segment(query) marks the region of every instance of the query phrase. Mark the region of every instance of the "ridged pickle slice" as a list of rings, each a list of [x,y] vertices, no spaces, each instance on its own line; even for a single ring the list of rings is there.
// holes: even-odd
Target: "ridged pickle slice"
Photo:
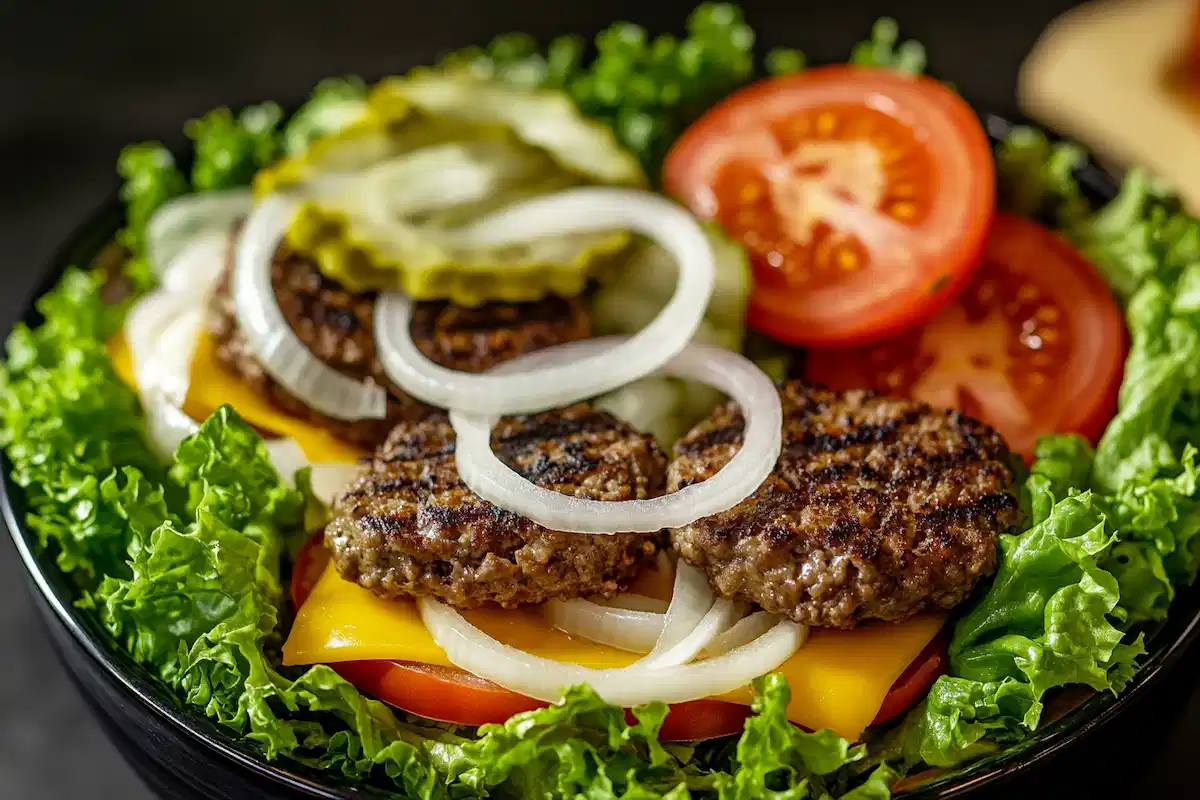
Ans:
[[[316,141],[302,154],[260,172],[254,186],[258,196],[282,190],[301,196],[301,207],[286,237],[291,247],[314,256],[322,271],[352,291],[399,288],[417,300],[446,299],[469,307],[491,301],[531,301],[550,293],[568,296],[580,293],[629,246],[630,234],[619,231],[551,237],[511,246],[479,246],[457,230],[479,217],[528,198],[574,186],[593,184],[643,186],[646,180],[636,159],[621,148],[607,127],[583,117],[568,98],[554,91],[517,89],[462,76],[420,70],[402,78],[385,79],[373,89],[363,117],[337,134]]]

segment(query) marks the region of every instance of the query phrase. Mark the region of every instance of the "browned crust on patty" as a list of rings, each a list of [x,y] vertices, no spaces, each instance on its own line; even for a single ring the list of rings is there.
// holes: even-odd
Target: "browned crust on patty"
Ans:
[[[207,319],[217,361],[271,403],[289,413],[323,427],[340,438],[370,449],[379,445],[397,423],[423,420],[433,409],[400,391],[387,377],[376,356],[373,331],[375,293],[353,294],[322,274],[312,260],[281,243],[272,262],[272,281],[280,306],[292,329],[317,358],[354,379],[373,381],[389,390],[386,419],[346,422],[317,413],[274,381],[251,351],[236,318],[230,287],[231,270],[228,265],[210,300]],[[590,317],[579,299],[550,296],[532,303],[493,303],[467,310],[445,302],[416,303],[411,331],[418,348],[429,358],[444,367],[476,373],[527,352],[589,336]]]
[[[660,536],[639,534],[594,535],[554,532],[477,497],[460,479],[454,459],[455,437],[447,418],[439,412],[419,422],[399,424],[358,476],[335,501],[324,539],[341,574],[383,597],[431,596],[462,609],[493,603],[508,607],[550,599],[597,595],[609,597],[621,592],[658,550]],[[538,486],[581,498],[609,501],[650,498],[661,493],[667,459],[651,438],[583,402],[558,411],[503,419],[493,433],[493,446],[500,459]]]
[[[801,623],[846,629],[868,619],[899,621],[927,609],[949,609],[963,600],[979,578],[995,570],[996,536],[1019,521],[1008,448],[994,429],[959,413],[867,391],[833,392],[790,380],[779,389],[784,412],[783,449],[774,471],[756,492],[733,509],[672,531],[672,542],[683,558],[704,569],[721,596],[749,601]],[[735,405],[726,404],[677,443],[668,474],[668,492],[714,475],[742,446],[743,418]]]

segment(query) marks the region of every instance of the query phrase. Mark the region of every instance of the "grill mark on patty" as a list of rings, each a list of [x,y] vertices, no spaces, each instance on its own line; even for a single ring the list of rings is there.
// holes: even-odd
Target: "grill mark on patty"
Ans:
[[[682,557],[705,570],[717,592],[726,598],[749,601],[805,624],[849,628],[866,619],[899,620],[925,609],[950,608],[967,596],[978,579],[995,568],[995,536],[1019,521],[1018,504],[1012,491],[1011,454],[995,430],[960,414],[870,392],[832,392],[791,381],[779,387],[784,410],[784,446],[775,470],[750,498],[730,510],[672,531],[672,540]],[[729,403],[681,440],[669,472],[669,492],[711,477],[735,455],[743,423],[736,407]]]
[[[547,419],[539,421],[536,416],[525,416],[517,418],[518,430],[508,435],[493,435],[493,448],[501,459],[512,458],[523,451],[553,441],[562,441],[575,436],[600,433],[612,429],[611,419],[600,413],[594,413],[565,419]]]
[[[798,442],[787,444],[787,455],[791,458],[803,458],[811,454],[832,453],[850,449],[860,445],[890,443],[895,441],[902,429],[912,425],[920,418],[920,413],[914,410],[904,413],[900,418],[892,419],[880,424],[865,424],[836,435],[822,433],[810,434]]]
[[[453,457],[454,431],[443,413],[419,422],[397,426],[347,490],[335,499],[325,538],[339,573],[384,597],[432,596],[457,607],[472,608],[493,602],[508,607],[557,597],[612,596],[625,588],[644,564],[652,562],[662,537],[630,533],[601,536],[571,534],[547,529],[478,498],[461,480]],[[661,493],[666,460],[651,438],[583,403],[557,411],[500,420],[493,435],[493,447],[505,440],[523,445],[501,459],[515,470],[530,475],[538,484],[569,495],[598,500],[645,499]],[[557,434],[551,438],[537,438],[534,432]]]
[[[237,319],[230,286],[235,230],[231,233],[226,268],[208,304],[206,324],[214,343],[214,359],[270,403],[295,416],[320,426],[335,436],[368,449],[376,449],[398,422],[419,422],[434,410],[406,394],[388,378],[376,354],[373,332],[375,293],[352,293],[320,272],[313,260],[281,243],[271,262],[271,280],[275,295],[291,329],[321,362],[356,380],[371,380],[388,390],[386,418],[348,422],[319,414],[273,380],[251,350]],[[582,299],[549,296],[531,303],[489,303],[469,310],[444,302],[418,302],[414,309],[411,330],[415,343],[424,355],[445,368],[478,373],[519,355],[589,336],[590,319]]]
[[[738,419],[733,423],[715,428],[693,439],[683,440],[677,444],[675,449],[676,457],[683,456],[696,455],[704,451],[718,446],[741,443],[744,435],[744,421],[739,415]]]

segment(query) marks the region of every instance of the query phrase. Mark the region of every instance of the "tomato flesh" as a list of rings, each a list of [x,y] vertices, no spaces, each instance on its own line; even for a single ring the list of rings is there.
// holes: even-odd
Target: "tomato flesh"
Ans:
[[[1074,431],[1095,442],[1114,413],[1127,345],[1121,312],[1109,289],[1090,264],[1055,233],[1028,219],[1000,214],[990,235],[983,266],[963,293],[922,328],[858,350],[813,350],[807,355],[806,378],[835,389],[870,388],[922,400],[935,406],[958,409],[997,428],[1013,450],[1029,456],[1039,436]]]
[[[994,207],[993,165],[987,139],[973,111],[956,94],[933,80],[840,65],[764,81],[726,98],[685,132],[668,154],[663,185],[702,218],[716,220],[747,248],[754,266],[755,286],[749,309],[749,323],[776,339],[804,345],[843,345],[872,340],[925,321],[953,296],[977,265]]]
[[[900,716],[924,697],[935,680],[948,671],[948,637],[944,631],[928,643],[922,652],[906,669],[894,683],[885,698],[872,724],[877,725],[890,721]]]
[[[515,714],[544,707],[548,704],[523,696],[457,668],[409,662],[374,660],[342,662],[331,665],[334,670],[362,691],[397,708],[428,719],[471,726],[503,722]],[[706,699],[673,704],[660,732],[661,741],[701,741],[740,733],[751,712],[747,705]],[[873,724],[877,724],[893,719],[919,700],[945,668],[947,660],[945,636],[936,637],[891,687]],[[289,592],[296,609],[304,603],[328,563],[328,552],[324,547],[321,533],[310,538],[296,556]],[[628,709],[625,716],[630,723],[636,721]]]

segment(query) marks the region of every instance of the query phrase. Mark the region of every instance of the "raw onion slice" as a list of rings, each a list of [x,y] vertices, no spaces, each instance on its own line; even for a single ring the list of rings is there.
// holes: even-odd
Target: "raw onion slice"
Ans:
[[[248,214],[253,206],[253,195],[249,188],[227,189],[186,195],[170,200],[153,213],[146,226],[146,249],[151,266],[156,275],[165,278],[165,273],[181,253],[196,240],[217,231],[224,241],[234,221]]]
[[[312,483],[313,493],[327,505],[332,505],[335,496],[348,486],[351,480],[357,475],[360,468],[358,464],[352,463],[331,463],[312,463]]]
[[[755,491],[774,469],[781,447],[782,412],[778,392],[771,380],[747,358],[723,349],[692,344],[662,367],[665,374],[700,381],[723,391],[739,404],[746,422],[743,444],[738,453],[714,476],[668,495],[648,500],[604,501],[581,499],[536,486],[499,460],[491,449],[490,436],[498,417],[452,410],[449,417],[457,436],[455,459],[461,478],[476,494],[498,506],[552,530],[582,533],[648,532],[687,525],[695,520],[730,509]],[[534,383],[540,370],[526,371],[522,367],[543,360],[585,362],[590,354],[614,349],[614,339],[629,343],[622,337],[603,337],[578,341],[539,351],[501,365],[502,371],[521,371],[519,376]]]
[[[623,593],[609,600],[593,599],[593,602],[613,608],[662,614],[668,610],[670,604],[666,601],[634,593]]]
[[[704,647],[705,654],[710,657],[720,655],[733,649],[742,646],[764,634],[774,626],[782,618],[765,611],[758,611],[743,618],[718,636]]]
[[[678,666],[692,661],[715,639],[737,621],[742,612],[732,601],[720,597],[712,606],[688,635],[671,647],[650,654],[639,663],[648,668],[658,669]]]
[[[807,628],[787,620],[781,621],[765,634],[754,641],[718,657],[684,665],[657,669],[647,668],[639,663],[617,669],[594,669],[535,656],[500,642],[480,630],[452,608],[428,597],[417,600],[424,625],[455,666],[523,695],[547,702],[559,701],[567,687],[587,683],[607,702],[626,707],[652,702],[678,703],[720,695],[747,685],[755,678],[770,672],[792,656],[805,640]]]
[[[153,452],[164,461],[171,461],[180,443],[199,430],[200,424],[182,410],[190,382],[191,365],[203,319],[203,296],[191,293],[175,293],[159,290],[142,297],[130,310],[125,321],[125,335],[130,349],[134,378],[146,417],[146,436]],[[265,441],[273,465],[287,484],[292,485],[296,470],[313,466],[313,492],[323,500],[348,482],[356,464],[311,464],[294,438],[285,438]]]
[[[376,304],[375,327],[380,360],[387,374],[402,390],[436,407],[493,415],[534,413],[594,397],[649,374],[683,350],[700,324],[715,282],[713,249],[696,220],[684,209],[651,193],[622,189],[591,187],[569,190],[525,202],[495,214],[455,233],[476,246],[514,244],[540,237],[616,229],[630,229],[657,241],[680,266],[674,294],[658,316],[631,339],[610,342],[609,350],[591,350],[574,361],[522,375],[472,374],[447,369],[430,361],[417,348],[409,331],[414,303],[400,292],[386,292]]]
[[[292,330],[278,304],[271,281],[271,259],[296,211],[295,201],[279,196],[270,196],[258,205],[247,218],[238,242],[233,281],[233,290],[238,321],[245,332],[248,345],[267,373],[289,392],[318,412],[340,420],[381,419],[386,415],[387,396],[384,388],[372,382],[360,382],[346,376],[317,359]]]
[[[220,277],[224,269],[230,242],[229,230],[213,230],[200,234],[184,246],[166,267],[161,276],[161,287],[171,293],[206,296]]]
[[[602,605],[591,601],[576,598],[567,600],[552,599],[543,606],[543,611],[550,624],[565,633],[629,652],[646,653],[652,650],[662,631],[665,614]]]
[[[685,561],[677,560],[671,598],[661,635],[654,645],[651,657],[657,656],[670,650],[683,641],[696,627],[712,607],[716,599],[709,582],[703,571]]]

